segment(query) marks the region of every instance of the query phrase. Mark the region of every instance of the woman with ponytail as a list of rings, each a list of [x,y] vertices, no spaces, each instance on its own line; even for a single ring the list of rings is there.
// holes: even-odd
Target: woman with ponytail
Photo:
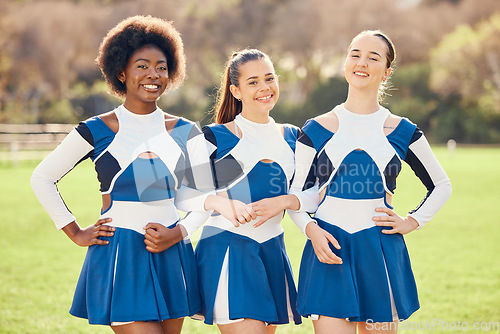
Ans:
[[[215,108],[215,124],[204,127],[203,131],[208,145],[217,195],[210,195],[205,202],[207,210],[215,210],[204,226],[196,251],[202,298],[202,312],[206,324],[216,323],[222,333],[274,333],[276,324],[285,324],[292,320],[298,325],[302,320],[295,309],[296,299],[296,289],[289,261],[285,249],[281,222],[284,212],[284,208],[272,216],[252,204],[261,200],[287,195],[294,172],[294,152],[298,128],[287,124],[277,124],[269,115],[279,96],[278,79],[269,56],[259,50],[246,49],[232,55],[225,69]],[[197,226],[185,226],[189,236]]]

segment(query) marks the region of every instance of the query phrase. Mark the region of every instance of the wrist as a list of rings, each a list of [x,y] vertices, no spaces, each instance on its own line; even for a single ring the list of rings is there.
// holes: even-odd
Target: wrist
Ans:
[[[180,235],[181,239],[181,240],[186,238],[188,236],[188,232],[185,226],[181,224],[178,224],[177,226],[179,229],[181,236]]]
[[[77,234],[81,229],[77,222],[75,221],[73,221],[62,228],[63,231],[71,240],[75,240],[74,239]]]
[[[284,195],[285,197],[286,208],[284,209],[289,209],[295,211],[299,210],[300,208],[300,202],[296,195],[292,194],[287,194],[289,195]]]
[[[416,219],[409,215],[406,218],[407,221],[411,227],[411,231],[418,229],[420,225]]]
[[[305,229],[305,233],[307,238],[311,239],[311,237],[317,227],[318,226],[316,221],[312,220],[311,221],[307,223]]]
[[[216,209],[215,208],[215,203],[217,200],[217,195],[208,195],[205,200],[204,207],[204,209],[207,211]]]

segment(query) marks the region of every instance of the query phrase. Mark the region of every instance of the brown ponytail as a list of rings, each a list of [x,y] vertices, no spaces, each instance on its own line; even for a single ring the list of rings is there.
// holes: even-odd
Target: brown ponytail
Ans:
[[[231,83],[229,75],[230,70],[230,66],[227,65],[221,82],[221,86],[217,93],[217,97],[214,115],[216,123],[221,124],[227,123],[232,121],[242,110],[242,103],[236,99],[233,95],[230,90]]]

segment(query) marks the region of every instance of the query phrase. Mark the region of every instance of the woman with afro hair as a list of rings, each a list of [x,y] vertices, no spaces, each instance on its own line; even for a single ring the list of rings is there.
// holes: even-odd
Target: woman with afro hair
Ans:
[[[208,154],[203,134],[193,122],[164,112],[157,107],[157,101],[162,94],[181,85],[185,77],[185,58],[182,39],[170,22],[149,16],[135,16],[124,20],[107,33],[101,44],[97,61],[112,94],[124,99],[124,103],[110,112],[87,119],[70,132],[60,145],[39,164],[33,173],[31,183],[35,194],[58,228],[63,230],[73,242],[88,249],[76,290],[70,313],[77,317],[88,319],[90,324],[109,325],[115,333],[180,333],[184,317],[197,313],[201,308],[195,259],[192,247],[188,237],[168,248],[161,241],[161,234],[170,229],[180,230],[180,225],[190,221],[204,222],[211,213],[204,210],[205,199],[213,190]],[[85,228],[81,228],[58,192],[56,183],[86,157],[94,161],[103,202],[99,221]],[[190,212],[183,220],[179,217],[178,209]]]

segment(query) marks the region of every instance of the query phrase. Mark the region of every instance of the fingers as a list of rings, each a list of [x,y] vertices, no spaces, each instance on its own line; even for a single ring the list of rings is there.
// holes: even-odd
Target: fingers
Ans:
[[[101,218],[103,219],[99,219],[94,225],[97,227],[102,225],[103,224],[108,223],[112,221],[112,218]]]
[[[96,238],[93,239],[91,239],[91,244],[96,245],[108,245],[110,241]]]
[[[376,210],[374,211],[379,212],[383,212],[387,214],[388,215],[395,215],[395,212],[389,208],[385,207],[378,207],[374,209]]]
[[[244,210],[243,215],[245,219],[245,222],[249,222],[257,218],[257,215],[250,204],[244,206]]]
[[[157,244],[150,239],[146,238],[145,238],[144,242],[148,251],[153,252],[153,253],[158,252],[157,245]]]
[[[343,263],[342,259],[333,252],[329,245],[330,242],[335,248],[340,249],[340,246],[337,240],[328,232],[324,231],[325,240],[319,248],[319,254],[318,258],[321,262],[329,264],[341,264]]]
[[[237,216],[238,221],[240,224],[244,224],[251,221],[252,219],[251,215],[246,211],[241,213]]]
[[[262,209],[263,211],[263,209],[261,205],[262,200],[260,201],[254,202],[250,204],[252,208],[252,210],[257,214],[255,215],[262,216],[263,214]]]
[[[155,253],[155,252],[159,252],[158,248],[160,233],[158,230],[157,223],[149,223],[144,227],[145,231],[144,238],[144,242],[148,251]]]
[[[159,253],[160,251],[153,247],[146,246],[146,250],[152,253]]]
[[[234,217],[235,220],[238,225],[247,223],[257,218],[257,216],[251,205],[248,205],[238,201],[234,201],[233,207]],[[235,222],[232,223],[235,224]]]
[[[265,199],[250,204],[252,209],[255,214],[255,220],[258,216],[262,218],[255,224],[252,226],[255,228],[259,227],[275,215],[275,214],[272,210],[271,211],[269,206],[270,204],[269,199]]]
[[[398,226],[396,222],[387,220],[385,221],[378,220],[375,224],[377,226],[391,228],[389,229],[382,229],[382,233],[387,234],[392,234],[399,233],[399,231]]]
[[[163,225],[158,223],[150,222],[143,228],[146,232],[147,234],[148,230],[154,231],[158,231],[159,228],[163,227]]]
[[[341,258],[334,253],[330,246],[330,242],[336,249],[340,249],[341,247],[337,240],[328,232],[324,230],[315,224],[310,224],[308,235],[311,241],[316,255],[319,261],[323,263],[330,264],[342,264],[343,262]]]
[[[98,237],[110,237],[114,236],[114,231],[117,229],[113,226],[105,225],[103,225],[112,221],[112,218],[102,218],[97,221],[94,225],[94,229],[92,233],[91,245],[92,244],[101,245],[105,245],[109,244],[109,240],[105,240]]]
[[[252,220],[257,219],[258,216],[257,213],[256,213],[251,205],[247,205],[246,208],[247,212],[250,216]]]
[[[252,226],[255,228],[256,228],[260,226],[265,223],[268,219],[269,218],[261,218],[257,223]]]
[[[328,245],[327,243],[325,247],[325,245],[314,250],[320,262],[328,264],[341,264],[343,263],[342,259],[335,254]]]
[[[380,219],[377,220],[375,224],[377,226],[384,227],[388,227],[391,229],[382,229],[382,233],[387,234],[391,234],[400,233],[399,224],[398,222],[393,219],[385,218],[384,220]]]
[[[153,228],[150,227],[150,228],[145,229],[145,238],[153,241],[158,239],[160,235],[160,234],[157,229]]]
[[[374,210],[377,212],[382,212],[387,214],[380,216],[375,216],[372,218],[375,222],[376,226],[384,227],[388,227],[390,229],[383,229],[381,233],[388,234],[393,234],[400,233],[400,226],[402,222],[401,217],[392,210],[386,207],[379,207]]]
[[[239,227],[240,225],[238,220],[234,217],[231,219],[229,219],[231,222],[235,227]]]
[[[337,240],[329,233],[325,231],[325,236],[327,239],[335,248],[340,250],[341,247]]]
[[[391,219],[374,217],[375,223],[375,225],[384,227],[394,227],[397,225],[394,219]]]

